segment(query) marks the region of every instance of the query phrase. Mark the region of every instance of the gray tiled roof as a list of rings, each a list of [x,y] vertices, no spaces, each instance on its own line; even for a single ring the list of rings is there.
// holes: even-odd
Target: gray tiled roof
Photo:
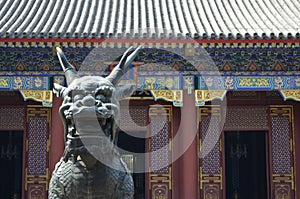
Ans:
[[[249,37],[267,38],[272,37],[299,37],[300,15],[300,0],[84,0],[0,0],[0,38],[98,38],[106,36],[151,36],[172,35],[176,37],[181,34],[184,35],[188,34],[194,37],[220,37],[224,38]]]

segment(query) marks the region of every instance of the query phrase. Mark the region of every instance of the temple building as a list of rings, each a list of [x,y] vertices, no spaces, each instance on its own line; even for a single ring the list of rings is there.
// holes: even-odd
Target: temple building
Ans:
[[[0,0],[0,162],[2,170],[0,185],[0,198],[46,199],[51,175],[64,150],[64,130],[58,110],[63,100],[52,93],[53,83],[66,85],[65,77],[56,54],[56,47],[60,47],[80,75],[108,75],[129,46],[143,47],[119,85],[133,85],[135,90],[132,96],[121,101],[120,130],[118,144],[123,158],[132,172],[135,186],[135,199],[254,199],[295,199],[300,197],[300,122],[300,58],[300,1],[294,0],[281,1],[185,0],[90,0],[82,1],[60,0]]]

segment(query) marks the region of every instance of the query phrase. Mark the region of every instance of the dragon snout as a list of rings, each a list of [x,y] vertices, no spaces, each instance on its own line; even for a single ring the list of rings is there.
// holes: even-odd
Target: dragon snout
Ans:
[[[85,106],[93,106],[97,103],[96,102],[95,98],[89,95],[85,97],[82,99],[82,104]]]

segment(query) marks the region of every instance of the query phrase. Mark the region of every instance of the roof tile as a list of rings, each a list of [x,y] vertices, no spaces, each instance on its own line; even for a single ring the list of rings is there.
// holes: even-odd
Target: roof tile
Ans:
[[[240,0],[242,1],[230,0],[115,0],[30,0],[27,1],[17,0],[0,1],[0,37],[5,38],[92,38],[98,38],[108,36],[124,37],[129,35],[135,37],[153,36],[158,37],[162,35],[182,36],[191,35],[192,37],[207,38],[220,38],[224,39],[231,38],[279,38],[292,38],[299,37],[300,11],[300,2],[296,0],[282,1],[272,1],[266,0],[254,1]]]

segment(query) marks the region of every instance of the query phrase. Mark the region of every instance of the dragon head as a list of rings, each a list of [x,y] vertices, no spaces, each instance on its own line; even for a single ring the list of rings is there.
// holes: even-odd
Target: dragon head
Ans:
[[[128,67],[137,55],[141,47],[139,47],[131,53],[130,52],[132,48],[129,48],[123,55],[119,63],[107,77],[95,76],[86,76],[80,77],[73,66],[69,63],[61,49],[57,47],[57,54],[61,65],[65,73],[65,75],[68,86],[64,87],[54,83],[54,93],[56,93],[58,97],[62,97],[64,99],[59,111],[65,128],[65,138],[67,143],[69,142],[71,148],[81,147],[83,139],[88,139],[92,143],[98,139],[103,137],[108,138],[113,142],[116,142],[116,129],[118,125],[119,111],[119,99],[132,93],[133,89],[131,85],[120,87],[116,87],[119,81]],[[80,140],[80,144],[78,144],[78,140]]]

